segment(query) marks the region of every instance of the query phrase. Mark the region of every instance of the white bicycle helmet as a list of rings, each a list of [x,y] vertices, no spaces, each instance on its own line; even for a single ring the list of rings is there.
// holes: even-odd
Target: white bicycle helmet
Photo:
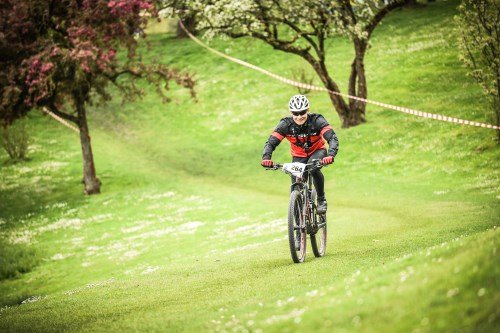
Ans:
[[[298,112],[303,111],[309,109],[309,101],[306,96],[302,95],[298,94],[300,95],[295,95],[290,99],[289,104],[289,110],[292,112]]]

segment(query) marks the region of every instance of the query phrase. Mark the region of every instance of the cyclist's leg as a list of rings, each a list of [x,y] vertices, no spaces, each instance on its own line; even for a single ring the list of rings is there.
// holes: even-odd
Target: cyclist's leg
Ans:
[[[317,169],[311,172],[311,173],[318,197],[323,199],[325,198],[324,185],[324,176],[321,171],[321,169]],[[310,161],[314,159],[321,159],[327,155],[327,154],[325,149],[322,149],[315,152],[309,157],[308,161]]]

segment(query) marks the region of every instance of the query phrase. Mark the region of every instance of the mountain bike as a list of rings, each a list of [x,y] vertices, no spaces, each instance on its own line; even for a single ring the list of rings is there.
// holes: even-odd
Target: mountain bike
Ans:
[[[311,172],[322,167],[321,160],[312,160],[311,163],[301,163],[297,162],[280,164],[275,164],[266,170],[280,170],[287,174],[295,177],[295,181],[292,185],[292,190],[290,197],[288,216],[288,232],[290,249],[292,260],[296,263],[304,262],[306,255],[306,238],[308,233],[310,235],[311,245],[315,257],[320,257],[324,256],[326,250],[327,232],[327,226],[326,213],[319,214],[317,211],[316,200],[317,196],[316,191],[312,186],[312,179]]]

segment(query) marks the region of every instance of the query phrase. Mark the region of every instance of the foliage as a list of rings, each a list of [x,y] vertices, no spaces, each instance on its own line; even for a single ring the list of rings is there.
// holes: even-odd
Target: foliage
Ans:
[[[496,118],[497,125],[500,125],[500,2],[496,0],[464,0],[459,7],[459,14],[456,18],[459,25],[459,47],[461,51],[460,58],[469,70],[469,74],[480,84],[484,91],[491,99]]]
[[[364,58],[370,37],[376,27],[389,12],[406,4],[409,0],[392,0],[384,4],[379,1],[352,2],[347,0],[325,2],[318,0],[301,1],[283,0],[249,0],[239,1],[223,0],[219,1],[205,0],[188,1],[182,0],[165,0],[162,5],[170,10],[171,15],[176,14],[183,18],[195,15],[198,29],[205,31],[205,37],[212,38],[217,35],[228,36],[232,38],[249,37],[260,39],[278,50],[298,55],[304,59],[312,66],[326,88],[335,92],[339,92],[338,84],[333,80],[326,66],[326,55],[325,42],[332,36],[346,36],[353,42],[355,51],[347,93],[363,98],[367,98],[367,88],[364,65]],[[332,94],[330,98],[345,128],[365,122],[365,104],[351,100],[348,105],[342,97]]]
[[[61,109],[65,102],[75,103],[75,96],[84,102],[90,102],[93,97],[92,93],[104,100],[109,100],[110,96],[106,89],[109,83],[115,84],[126,99],[136,96],[142,92],[134,83],[134,78],[144,78],[158,83],[160,78],[167,82],[172,79],[187,87],[193,87],[192,79],[162,65],[145,66],[136,53],[138,32],[142,31],[149,17],[157,15],[155,6],[148,0],[118,1],[95,0],[75,1],[60,1],[38,0],[26,2],[3,0],[0,9],[0,55],[0,73],[1,93],[0,118],[8,123],[21,116],[34,107],[45,105],[57,110]],[[127,74],[130,78],[119,81],[118,76]],[[121,51],[126,52],[126,57],[118,57]],[[73,117],[65,117],[75,121]]]
[[[309,75],[307,71],[304,67],[299,67],[301,68],[293,68],[292,71],[292,76],[295,81],[305,83],[309,85],[313,85],[314,78],[310,75]],[[311,89],[307,88],[297,87],[298,92],[301,94],[305,95],[310,93]]]
[[[29,135],[26,126],[25,122],[21,121],[17,121],[15,124],[3,126],[0,126],[0,145],[7,153],[12,161],[18,161],[26,159],[29,141]]]

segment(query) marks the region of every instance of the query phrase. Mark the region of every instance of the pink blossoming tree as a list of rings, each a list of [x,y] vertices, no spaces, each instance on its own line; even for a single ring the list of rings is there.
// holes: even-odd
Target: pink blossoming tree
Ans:
[[[83,156],[83,178],[86,194],[100,193],[100,181],[96,176],[87,121],[86,105],[97,99],[104,102],[111,98],[108,87],[114,85],[125,99],[141,96],[141,91],[136,85],[136,81],[142,79],[163,88],[168,90],[168,82],[172,80],[189,89],[194,96],[194,82],[191,77],[159,64],[143,64],[136,55],[138,36],[144,36],[143,30],[149,19],[157,15],[155,1],[141,0],[119,0],[115,1],[101,0],[34,0],[28,1],[0,0],[0,120],[6,126],[35,108],[45,107],[55,114],[78,125]],[[163,94],[163,89],[157,90],[168,100]]]

